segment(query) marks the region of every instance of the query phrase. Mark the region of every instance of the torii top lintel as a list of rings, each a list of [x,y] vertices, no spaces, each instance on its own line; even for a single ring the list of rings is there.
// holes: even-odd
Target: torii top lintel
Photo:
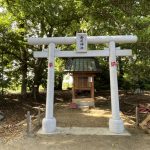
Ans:
[[[137,36],[129,35],[120,35],[116,36],[87,36],[87,43],[90,44],[94,44],[109,43],[110,41],[114,41],[116,43],[135,43],[137,40],[138,39]],[[61,44],[65,44],[67,45],[76,43],[76,37],[54,37],[40,38],[36,38],[30,37],[32,38],[28,38],[28,44],[33,45],[49,45],[50,43]]]

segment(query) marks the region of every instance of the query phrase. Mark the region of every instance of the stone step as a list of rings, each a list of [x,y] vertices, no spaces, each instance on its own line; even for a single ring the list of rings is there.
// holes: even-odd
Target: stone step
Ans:
[[[78,99],[72,99],[72,102],[77,104],[79,106],[95,106],[94,99],[92,98],[82,98]]]

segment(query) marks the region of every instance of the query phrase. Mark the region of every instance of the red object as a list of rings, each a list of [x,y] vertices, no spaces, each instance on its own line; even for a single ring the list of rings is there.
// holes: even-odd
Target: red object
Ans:
[[[53,63],[49,63],[49,66],[50,68],[53,67]]]
[[[147,106],[143,105],[139,105],[139,112],[142,113],[150,113],[150,108]]]
[[[76,109],[78,108],[77,104],[75,103],[70,103],[69,106],[69,108]]]
[[[146,108],[139,108],[139,112],[142,113],[150,113],[150,109]]]
[[[112,67],[117,66],[117,62],[113,61],[115,62],[111,62],[111,65]]]

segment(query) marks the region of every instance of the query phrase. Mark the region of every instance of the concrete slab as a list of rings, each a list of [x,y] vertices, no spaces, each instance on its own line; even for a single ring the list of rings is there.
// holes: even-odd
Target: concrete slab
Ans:
[[[77,99],[72,99],[72,102],[75,103],[80,107],[81,107],[84,106],[82,107],[87,106],[91,106],[91,107],[95,106],[94,99],[92,98],[75,98]]]
[[[56,134],[75,135],[112,135],[127,136],[131,136],[131,134],[126,130],[124,130],[124,132],[120,134],[115,134],[117,133],[110,132],[108,128],[92,127],[57,127],[55,132],[51,133],[46,133],[48,134],[42,133],[44,132],[40,129],[37,133],[37,135],[51,135]]]

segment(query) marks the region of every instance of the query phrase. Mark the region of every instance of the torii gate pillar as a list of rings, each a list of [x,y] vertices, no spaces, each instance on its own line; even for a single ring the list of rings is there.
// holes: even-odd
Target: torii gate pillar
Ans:
[[[117,71],[116,52],[115,43],[114,41],[110,41],[109,44],[109,49],[110,53],[109,58],[109,64],[110,76],[110,80],[111,96],[111,106],[112,114],[112,118],[109,119],[109,129],[111,132],[118,133],[122,133],[124,131],[124,127],[123,122],[120,118],[119,100],[118,89]]]
[[[45,117],[42,122],[42,131],[45,133],[50,133],[55,131],[56,129],[56,120],[53,115],[54,110],[53,106],[54,108],[54,57],[55,57],[54,55],[55,45],[54,43],[50,43],[48,46],[48,67],[47,84],[47,88],[46,105],[46,110]]]

